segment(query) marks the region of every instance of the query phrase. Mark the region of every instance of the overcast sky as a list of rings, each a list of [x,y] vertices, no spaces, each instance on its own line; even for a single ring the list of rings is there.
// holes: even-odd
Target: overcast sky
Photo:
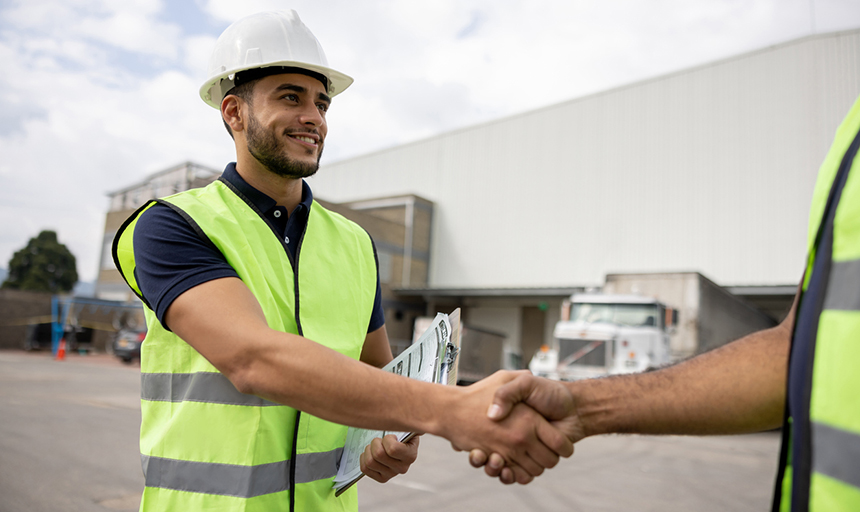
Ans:
[[[6,267],[11,255],[42,229],[54,229],[77,258],[81,280],[95,280],[107,205],[106,193],[133,184],[149,174],[188,160],[221,170],[233,157],[233,148],[216,112],[197,96],[213,44],[225,26],[246,14],[274,8],[295,8],[325,48],[331,66],[356,78],[353,86],[335,100],[328,115],[329,131],[323,164],[554,103],[813,34],[860,27],[860,2],[853,0],[439,0],[424,2],[401,0],[284,1],[246,0],[0,0],[0,179],[0,267]]]

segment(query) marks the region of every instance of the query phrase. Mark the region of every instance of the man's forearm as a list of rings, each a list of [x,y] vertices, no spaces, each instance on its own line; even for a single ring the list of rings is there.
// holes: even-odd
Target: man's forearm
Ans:
[[[476,448],[501,454],[508,464],[518,467],[516,480],[525,483],[557,463],[559,456],[569,456],[573,450],[571,440],[528,406],[521,404],[501,424],[490,420],[484,414],[496,388],[511,379],[512,375],[498,374],[466,388],[421,382],[389,373],[348,358],[300,337],[288,335],[289,343],[278,343],[284,350],[265,358],[257,358],[251,371],[256,387],[245,390],[331,421],[358,427],[386,430],[426,432],[446,438],[458,449],[470,450]]]
[[[245,371],[248,385],[242,392],[251,393],[337,423],[371,429],[425,432],[440,435],[439,421],[443,418],[443,413],[456,401],[455,390],[420,382],[383,371],[369,365],[361,363],[304,338],[272,332],[270,336],[279,339],[265,357],[256,357]]]
[[[527,406],[523,406],[502,426],[483,415],[497,386],[510,379],[502,376],[465,388],[424,383],[379,370],[300,336],[270,329],[258,302],[239,279],[224,278],[199,285],[180,295],[166,311],[166,320],[177,335],[193,347],[227,377],[240,392],[257,395],[333,422],[359,427],[384,430],[425,432],[445,437],[461,449],[483,448],[487,451],[501,453],[510,461],[528,465],[533,453],[543,453],[539,466],[548,468],[557,461],[557,454],[570,454],[572,447],[568,439]],[[530,475],[539,474],[540,469],[534,465]],[[544,452],[552,448],[552,456]]]
[[[791,325],[786,322],[774,328],[754,333],[737,341],[671,367],[649,373],[566,383],[574,399],[585,436],[607,433],[678,434],[731,434],[758,431],[778,427],[782,419],[785,396],[785,382],[790,340]]]
[[[386,372],[346,356],[306,338],[269,329],[267,325],[247,315],[236,315],[230,324],[188,326],[177,323],[176,330],[227,377],[240,392],[255,395],[337,423],[371,429],[438,433],[439,410],[445,410],[454,399],[454,390],[448,390]]]

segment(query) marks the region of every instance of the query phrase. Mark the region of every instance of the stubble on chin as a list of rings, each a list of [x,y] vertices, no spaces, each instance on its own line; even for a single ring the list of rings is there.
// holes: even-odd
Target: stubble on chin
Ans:
[[[317,155],[316,162],[306,162],[293,159],[286,154],[283,141],[278,139],[271,131],[266,131],[257,121],[253,114],[249,119],[247,134],[247,148],[250,154],[267,170],[278,176],[291,179],[300,179],[312,176],[317,172],[323,149],[323,144],[320,140]],[[312,149],[307,149],[308,154],[312,155]]]

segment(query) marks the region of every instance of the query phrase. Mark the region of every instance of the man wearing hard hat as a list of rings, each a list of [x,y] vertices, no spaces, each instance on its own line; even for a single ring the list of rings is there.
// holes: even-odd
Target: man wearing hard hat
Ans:
[[[219,111],[236,147],[236,159],[213,184],[147,203],[127,220],[116,236],[113,256],[127,283],[144,302],[148,331],[141,353],[142,393],[141,457],[146,481],[140,510],[177,511],[208,510],[354,510],[358,507],[355,487],[336,498],[332,486],[348,425],[385,430],[427,432],[448,438],[456,448],[501,453],[523,484],[573,451],[568,437],[524,404],[499,426],[484,415],[500,376],[463,389],[422,383],[376,369],[392,359],[379,300],[378,272],[372,240],[361,227],[319,206],[303,178],[316,173],[327,133],[326,114],[332,98],[349,87],[353,79],[328,67],[322,47],[293,10],[254,14],[231,25],[217,41],[200,97]],[[381,483],[406,470],[417,457],[418,438],[404,444],[389,436],[374,441],[362,456],[362,471]]]

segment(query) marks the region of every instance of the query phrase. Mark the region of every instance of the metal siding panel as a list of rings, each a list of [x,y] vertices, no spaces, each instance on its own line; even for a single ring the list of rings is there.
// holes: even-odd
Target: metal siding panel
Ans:
[[[311,182],[316,194],[328,200],[343,201],[406,193],[416,193],[435,202],[430,286],[487,287],[601,284],[606,273],[697,270],[723,285],[788,284],[799,281],[804,254],[807,212],[815,177],[836,127],[860,91],[860,30],[808,38],[674,74],[325,166]]]

